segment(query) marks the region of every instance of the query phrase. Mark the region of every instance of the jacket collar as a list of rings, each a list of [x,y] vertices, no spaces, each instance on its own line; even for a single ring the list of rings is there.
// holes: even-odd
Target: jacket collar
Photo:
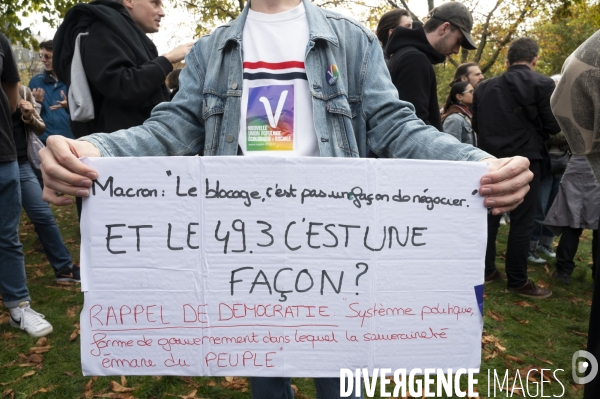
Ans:
[[[44,70],[44,77],[43,79],[44,83],[49,84],[53,84],[57,83],[57,79],[53,78],[55,77],[49,72],[50,71]]]
[[[309,41],[325,40],[331,43],[339,48],[339,40],[330,25],[322,11],[309,0],[302,0],[305,8],[309,29]],[[247,1],[246,5],[238,17],[229,24],[229,29],[224,39],[223,44],[218,48],[220,50],[227,46],[230,41],[234,41],[241,45],[243,29],[247,16],[251,1]]]

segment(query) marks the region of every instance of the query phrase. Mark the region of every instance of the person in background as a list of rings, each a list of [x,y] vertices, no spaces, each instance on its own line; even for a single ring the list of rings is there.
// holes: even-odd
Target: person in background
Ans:
[[[595,180],[586,157],[581,155],[573,155],[560,182],[558,193],[549,210],[543,223],[545,227],[549,227],[551,234],[561,235],[556,253],[556,269],[553,274],[553,278],[565,284],[569,284],[575,265],[574,260],[579,244],[580,237],[584,229],[593,229],[592,249],[593,259],[593,276],[597,265],[598,227],[600,216],[600,186]]]
[[[545,143],[551,160],[551,171],[541,180],[537,203],[534,212],[534,226],[530,241],[530,249],[528,259],[529,262],[541,264],[546,263],[546,260],[539,255],[542,255],[551,258],[557,257],[552,246],[555,234],[552,231],[544,226],[544,220],[557,195],[562,177],[566,167],[567,161],[562,168],[557,160],[569,156],[570,150],[565,136],[561,132],[557,134],[549,137]],[[560,75],[553,75],[551,78],[557,86],[560,79]]]
[[[176,94],[179,90],[179,76],[182,70],[183,69],[179,68],[173,71],[167,75],[166,81],[167,87],[171,90],[170,99],[171,100],[173,99]]]
[[[573,156],[578,155],[586,157],[596,182],[600,182],[600,149],[597,144],[600,140],[600,31],[597,31],[580,46],[575,51],[565,62],[562,71],[563,76],[551,99],[551,107],[569,143]],[[596,277],[591,307],[587,349],[596,359],[600,359],[600,279]],[[583,399],[596,399],[600,397],[600,377],[597,376],[585,384]],[[600,243],[596,242],[596,261],[598,264],[599,248]]]
[[[477,63],[472,62],[468,63],[464,63],[458,66],[453,79],[449,86],[451,87],[457,82],[466,82],[470,83],[473,89],[477,89],[477,87],[485,78]]]
[[[473,25],[471,13],[462,3],[455,1],[445,3],[435,8],[429,13],[429,17],[422,29],[407,29],[403,27],[396,27],[390,37],[385,51],[390,58],[388,66],[392,82],[396,88],[400,99],[414,105],[416,116],[426,124],[430,125],[441,131],[442,127],[440,111],[437,94],[437,82],[433,65],[443,63],[447,56],[458,53],[461,47],[468,50],[474,50],[476,46],[470,33]]]
[[[19,85],[19,104],[17,109],[12,115],[12,122],[13,134],[19,167],[22,206],[33,224],[45,254],[54,271],[56,282],[80,282],[80,270],[78,265],[73,264],[71,255],[65,245],[52,212],[47,202],[42,199],[42,189],[39,183],[27,156],[28,134],[30,130],[38,136],[42,135],[46,127],[42,119],[34,109],[34,101],[31,91],[24,86]]]
[[[470,109],[473,102],[474,87],[468,82],[459,81],[452,86],[450,93],[444,106],[444,113],[442,117],[443,131],[453,136],[463,143],[470,144],[476,147],[476,135],[471,124],[472,115]]]
[[[507,54],[507,69],[501,76],[481,82],[475,92],[473,107],[473,127],[478,136],[478,147],[498,157],[509,156],[526,156],[530,161],[530,169],[534,174],[530,189],[522,203],[509,214],[511,220],[508,238],[505,262],[507,277],[507,290],[518,295],[540,299],[548,298],[553,293],[548,289],[537,285],[528,277],[527,264],[530,238],[533,230],[533,214],[537,201],[541,178],[549,171],[547,167],[549,158],[544,142],[550,135],[556,134],[561,130],[550,108],[550,98],[554,90],[555,84],[550,78],[534,72],[539,58],[539,45],[531,38],[523,37],[515,40],[510,44]],[[500,215],[488,215],[488,240],[485,263],[485,281],[490,282],[504,277],[496,267],[496,239],[500,222]]]
[[[40,337],[50,334],[53,329],[51,324],[46,321],[44,315],[33,310],[30,306],[31,299],[28,290],[22,245],[19,240],[19,228],[21,209],[21,194],[17,154],[13,138],[11,114],[15,113],[19,104],[18,83],[20,79],[16,63],[8,39],[0,33],[0,80],[1,84],[0,99],[0,207],[1,211],[0,224],[0,292],[4,305],[8,308],[10,313],[9,322],[10,326],[23,330],[33,337]]]
[[[40,115],[46,126],[46,130],[39,138],[45,144],[47,137],[54,134],[62,135],[68,138],[75,138],[70,127],[70,120],[67,108],[67,89],[64,83],[59,80],[52,66],[53,54],[53,40],[48,40],[40,43],[40,57],[41,61],[44,66],[44,72],[31,78],[29,86],[37,103],[42,104]]]
[[[390,56],[386,54],[385,50],[390,36],[395,28],[399,26],[409,29],[413,29],[413,21],[411,15],[407,10],[401,8],[397,8],[383,14],[377,26],[376,33],[378,40],[379,40],[384,51],[384,57],[387,65],[389,61]]]

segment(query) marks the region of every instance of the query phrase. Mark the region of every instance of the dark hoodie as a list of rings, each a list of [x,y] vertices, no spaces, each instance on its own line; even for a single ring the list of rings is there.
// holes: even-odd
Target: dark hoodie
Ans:
[[[96,119],[86,123],[72,122],[73,133],[78,137],[97,132],[111,132],[143,124],[157,104],[169,100],[169,92],[165,84],[166,75],[173,70],[172,65],[165,57],[159,56],[155,45],[137,26],[123,5],[110,0],[98,0],[88,4],[78,4],[68,11],[54,38],[53,67],[61,81],[70,86],[70,68],[73,55],[75,39],[80,32],[89,32],[88,36],[81,42],[82,61],[91,91]]]
[[[442,131],[442,126],[437,97],[437,85],[435,73],[432,64],[443,63],[446,57],[435,50],[430,44],[422,28],[412,29],[397,27],[393,32],[387,44],[386,51],[390,58],[388,66],[392,80],[398,91],[400,99],[414,104],[416,114],[423,122]]]

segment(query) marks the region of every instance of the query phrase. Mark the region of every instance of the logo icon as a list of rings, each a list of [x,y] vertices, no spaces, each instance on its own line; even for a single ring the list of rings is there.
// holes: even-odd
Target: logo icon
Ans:
[[[596,358],[590,353],[584,350],[579,350],[574,353],[572,359],[572,375],[573,379],[576,384],[585,384],[593,380],[596,376],[598,372],[598,362]]]
[[[326,77],[326,79],[329,85],[332,86],[336,84],[339,77],[339,72],[337,67],[335,64],[331,64],[327,70]]]

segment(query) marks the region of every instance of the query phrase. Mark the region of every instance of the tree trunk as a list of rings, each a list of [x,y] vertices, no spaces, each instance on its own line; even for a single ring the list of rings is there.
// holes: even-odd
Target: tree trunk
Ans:
[[[428,0],[428,10],[430,11],[435,7],[434,4],[434,0]]]

